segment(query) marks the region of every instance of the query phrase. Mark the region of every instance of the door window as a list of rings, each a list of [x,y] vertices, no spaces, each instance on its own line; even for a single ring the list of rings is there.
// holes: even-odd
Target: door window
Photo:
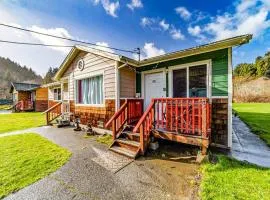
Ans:
[[[184,69],[174,70],[173,73],[173,97],[186,97],[187,95],[186,89],[188,88],[186,87],[187,81],[187,70],[186,68]]]

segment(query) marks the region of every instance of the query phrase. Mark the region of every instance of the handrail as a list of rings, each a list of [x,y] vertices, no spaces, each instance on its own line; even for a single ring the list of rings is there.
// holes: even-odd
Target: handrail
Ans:
[[[51,121],[52,122],[55,119],[61,115],[61,109],[59,108],[62,103],[63,102],[60,102],[56,104],[44,112],[42,114],[46,113],[46,117],[47,125],[49,125]]]
[[[106,122],[105,128],[108,128],[111,124],[113,121],[114,120],[118,118],[123,111],[127,106],[127,100],[120,108],[111,118],[107,123]]]
[[[105,127],[108,128],[112,123],[112,133],[114,141],[117,137],[119,137],[120,132],[126,124],[131,124],[137,121],[141,116],[143,112],[143,100],[141,99],[125,99],[125,101],[123,105],[120,108],[111,118],[106,124]]]
[[[45,111],[40,114],[43,114],[48,113],[49,112],[59,105],[63,103],[61,102],[59,102],[53,106]]]
[[[139,128],[142,124],[146,118],[148,114],[151,110],[155,103],[155,101],[153,100],[150,105],[149,105],[147,109],[144,113],[142,117],[141,117],[139,121],[134,128],[133,131],[135,134],[137,132]]]

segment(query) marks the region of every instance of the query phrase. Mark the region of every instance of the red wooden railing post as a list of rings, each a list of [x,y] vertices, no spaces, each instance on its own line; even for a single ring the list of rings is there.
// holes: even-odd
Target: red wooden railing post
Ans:
[[[112,132],[113,140],[117,139],[116,138],[116,120],[113,120],[112,125]]]
[[[140,141],[141,153],[144,154],[144,126],[145,125],[141,124],[140,129]]]

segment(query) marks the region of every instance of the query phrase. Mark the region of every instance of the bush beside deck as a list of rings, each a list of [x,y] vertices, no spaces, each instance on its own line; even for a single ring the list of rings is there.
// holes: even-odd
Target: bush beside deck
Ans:
[[[55,171],[64,164],[68,160],[71,155],[71,153],[67,150],[58,146],[58,145],[52,143],[46,139],[36,134],[30,133],[25,134],[16,135],[0,138],[0,186],[0,199],[8,195],[9,194],[29,185]]]
[[[4,114],[0,115],[0,134],[2,133],[19,130],[35,127],[42,126],[46,124],[45,115],[43,115],[39,112],[26,112],[24,113],[18,113]]]
[[[239,116],[251,129],[254,133],[258,134],[261,139],[264,140],[270,147],[270,103],[233,103],[233,108],[235,111]]]

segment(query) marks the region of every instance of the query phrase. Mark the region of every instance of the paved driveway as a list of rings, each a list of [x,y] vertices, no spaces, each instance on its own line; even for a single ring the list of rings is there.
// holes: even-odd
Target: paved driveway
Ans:
[[[168,161],[151,157],[141,158],[131,163],[116,173],[110,171],[93,161],[98,154],[106,154],[107,148],[105,145],[97,143],[94,138],[84,138],[82,133],[77,134],[70,128],[63,128],[43,127],[34,129],[34,131],[54,142],[70,150],[73,154],[70,160],[65,165],[55,172],[43,179],[5,198],[8,200],[14,199],[19,200],[28,199],[56,199],[111,199],[169,199],[197,199],[197,193],[198,187],[194,186],[194,180],[198,173],[198,165],[189,163],[173,161]]]

